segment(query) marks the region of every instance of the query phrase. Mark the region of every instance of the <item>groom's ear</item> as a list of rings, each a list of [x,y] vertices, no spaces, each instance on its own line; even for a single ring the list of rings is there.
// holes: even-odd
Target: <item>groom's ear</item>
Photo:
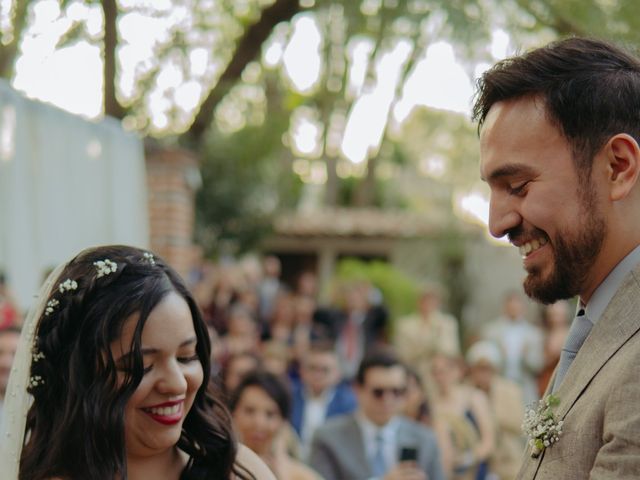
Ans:
[[[609,187],[609,196],[612,201],[616,201],[621,200],[627,197],[636,184],[640,173],[640,148],[636,140],[628,134],[616,134],[607,143],[604,148],[607,172],[607,180]]]

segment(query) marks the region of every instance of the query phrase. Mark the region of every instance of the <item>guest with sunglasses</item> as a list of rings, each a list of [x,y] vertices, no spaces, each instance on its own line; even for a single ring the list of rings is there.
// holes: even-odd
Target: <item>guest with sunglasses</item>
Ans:
[[[312,441],[309,463],[327,480],[349,479],[354,480],[378,479],[391,480],[444,480],[437,441],[433,431],[401,415],[405,400],[407,385],[407,370],[394,353],[388,350],[376,350],[367,355],[362,361],[357,371],[354,387],[359,407],[354,413],[331,419],[317,430]]]

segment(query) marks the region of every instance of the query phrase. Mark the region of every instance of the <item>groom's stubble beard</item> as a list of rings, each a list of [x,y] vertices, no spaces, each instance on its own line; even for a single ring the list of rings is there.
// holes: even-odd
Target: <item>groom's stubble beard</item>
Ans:
[[[587,180],[579,188],[580,215],[576,220],[573,230],[566,229],[557,233],[553,239],[549,239],[549,243],[553,250],[554,263],[552,272],[547,278],[543,278],[540,268],[535,267],[528,270],[528,274],[523,283],[524,290],[528,296],[545,304],[550,304],[559,300],[571,298],[579,294],[588,277],[591,268],[602,247],[607,231],[607,225],[605,219],[596,204],[591,181]]]

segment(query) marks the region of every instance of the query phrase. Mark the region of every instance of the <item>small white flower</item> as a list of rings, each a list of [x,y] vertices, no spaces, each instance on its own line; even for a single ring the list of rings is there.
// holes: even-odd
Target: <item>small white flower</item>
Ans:
[[[149,264],[154,265],[155,265],[155,260],[153,254],[152,254],[149,252],[144,252],[143,255],[144,260],[148,262]]]
[[[36,387],[45,383],[44,379],[40,376],[39,375],[35,375],[35,376],[30,377],[29,384],[32,388]]]
[[[117,271],[117,264],[109,259],[105,259],[98,261],[94,262],[94,266],[96,266],[97,272],[97,278],[99,278],[110,274]]]
[[[559,402],[556,396],[550,395],[537,402],[537,407],[526,410],[522,427],[524,432],[529,438],[528,442],[532,449],[532,457],[537,458],[545,448],[549,447],[558,442],[562,432],[563,420],[557,420],[552,410]]]
[[[50,315],[59,304],[59,301],[56,299],[52,299],[48,302],[47,302],[45,310],[45,314],[46,316]]]
[[[63,292],[71,290],[75,290],[78,288],[78,284],[75,280],[67,279],[59,285],[59,289],[60,293],[65,293]]]
[[[44,359],[45,357],[44,353],[36,351],[35,350],[32,354],[32,360],[34,363],[40,360],[40,359]]]

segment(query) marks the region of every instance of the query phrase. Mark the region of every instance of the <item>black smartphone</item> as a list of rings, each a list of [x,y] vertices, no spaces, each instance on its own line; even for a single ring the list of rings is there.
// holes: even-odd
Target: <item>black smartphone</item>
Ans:
[[[417,448],[413,447],[402,447],[400,452],[399,461],[417,461],[418,453],[418,452]]]

